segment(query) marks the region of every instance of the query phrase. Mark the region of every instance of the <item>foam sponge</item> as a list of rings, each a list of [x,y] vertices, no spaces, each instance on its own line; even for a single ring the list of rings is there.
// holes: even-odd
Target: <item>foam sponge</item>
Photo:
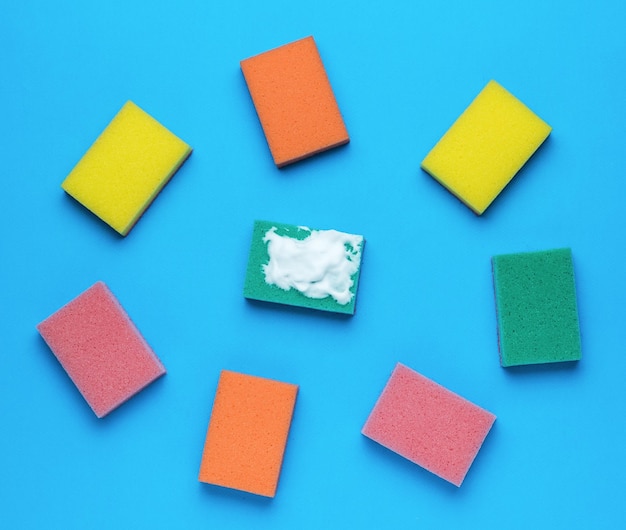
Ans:
[[[496,418],[493,414],[468,401],[400,363],[398,363],[364,426],[362,433],[366,436],[455,485],[460,486]]]
[[[244,287],[244,298],[352,315],[355,311],[356,297],[360,274],[361,259],[365,241],[362,236],[331,230],[317,230],[302,226],[264,221],[255,221]]]
[[[276,491],[298,388],[296,385],[230,371],[222,370],[219,380],[204,446],[199,475],[199,481],[274,498]]]
[[[490,81],[486,86],[422,161],[421,167],[480,216],[486,209],[549,135],[551,128],[515,97],[494,81]]]
[[[63,189],[122,235],[126,235],[163,187],[189,155],[191,148],[136,105],[129,101],[122,108],[62,183]]]
[[[325,150],[347,143],[349,137],[313,37],[308,37],[241,61],[241,68],[276,165],[281,167]]]
[[[98,282],[38,325],[37,329],[85,399],[99,418],[107,414],[165,373],[165,369],[107,286],[102,282]]]
[[[572,254],[569,248],[543,251],[493,256],[492,264],[498,328],[500,361],[503,367],[519,365],[581,360],[581,345]]]

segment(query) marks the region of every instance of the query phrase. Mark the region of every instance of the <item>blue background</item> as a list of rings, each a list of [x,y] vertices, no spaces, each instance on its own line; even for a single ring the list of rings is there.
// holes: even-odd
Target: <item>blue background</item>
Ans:
[[[364,2],[360,1],[170,2],[52,2],[5,0],[0,18],[0,126],[2,158],[0,297],[0,471],[1,526],[8,528],[233,528],[354,527],[437,528],[614,528],[626,525],[623,478],[626,466],[624,276],[626,72],[626,4],[620,1],[570,2]],[[103,420],[97,420],[34,328],[36,324],[99,279],[107,283],[165,365],[169,373]],[[425,155],[490,78],[500,82],[554,128],[550,138],[482,217],[475,215],[418,168]],[[493,254],[571,246],[577,278],[583,355],[581,363],[504,370],[499,366],[490,259]],[[60,183],[127,99],[135,102],[194,148],[194,152],[125,239],[61,192]],[[219,371],[226,368],[301,385],[276,498],[270,500],[198,483],[196,477]],[[498,419],[460,490],[363,437],[359,431],[398,360],[496,414]],[[338,229],[367,237],[355,317],[350,318],[247,302],[241,294],[254,219]],[[350,144],[281,170],[275,169],[239,67],[239,60],[311,34],[315,37],[352,140]]]

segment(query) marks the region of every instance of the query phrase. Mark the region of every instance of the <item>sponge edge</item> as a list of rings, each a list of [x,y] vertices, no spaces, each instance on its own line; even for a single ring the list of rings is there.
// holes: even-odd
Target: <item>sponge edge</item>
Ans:
[[[363,428],[362,434],[457,486],[461,485],[468,471],[496,418],[493,414],[475,405],[402,364],[398,363]]]
[[[490,81],[422,161],[422,168],[480,216],[550,134],[552,128],[538,117],[520,101],[495,81]]]
[[[493,256],[492,267],[498,329],[498,341],[501,365],[505,367],[521,365],[581,360],[581,341],[572,253],[570,248]]]
[[[198,477],[200,481],[268,497],[275,496],[298,388],[296,385],[230,371],[222,370],[219,380],[207,433]]]
[[[62,183],[62,189],[125,237],[159,192],[190,154],[191,148],[136,105],[129,100],[122,108]]]
[[[279,168],[326,150],[348,143],[349,137],[314,39],[310,36],[241,61],[241,68],[275,163]]]
[[[103,282],[99,281],[38,325],[37,329],[98,418],[106,415],[165,373],[165,368],[139,332],[117,300]]]

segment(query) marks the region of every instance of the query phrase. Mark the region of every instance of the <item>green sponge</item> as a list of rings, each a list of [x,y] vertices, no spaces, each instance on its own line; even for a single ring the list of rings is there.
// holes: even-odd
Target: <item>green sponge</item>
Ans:
[[[249,299],[278,303],[340,313],[354,314],[362,251],[364,243],[363,237],[334,230],[315,230],[300,226],[262,221],[255,221],[244,288],[244,296]]]
[[[572,256],[570,248],[544,251],[493,256],[492,261],[499,339],[500,361],[503,367],[521,365],[581,360],[581,346]]]

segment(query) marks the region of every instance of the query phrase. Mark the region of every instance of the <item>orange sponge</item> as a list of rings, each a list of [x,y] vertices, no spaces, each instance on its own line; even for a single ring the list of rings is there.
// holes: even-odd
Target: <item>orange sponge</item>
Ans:
[[[305,38],[241,61],[241,68],[276,165],[280,167],[323,151],[349,142],[349,137],[313,37]]]
[[[298,385],[222,370],[219,381],[205,443],[199,474],[200,481],[274,498],[276,490],[297,393]]]

